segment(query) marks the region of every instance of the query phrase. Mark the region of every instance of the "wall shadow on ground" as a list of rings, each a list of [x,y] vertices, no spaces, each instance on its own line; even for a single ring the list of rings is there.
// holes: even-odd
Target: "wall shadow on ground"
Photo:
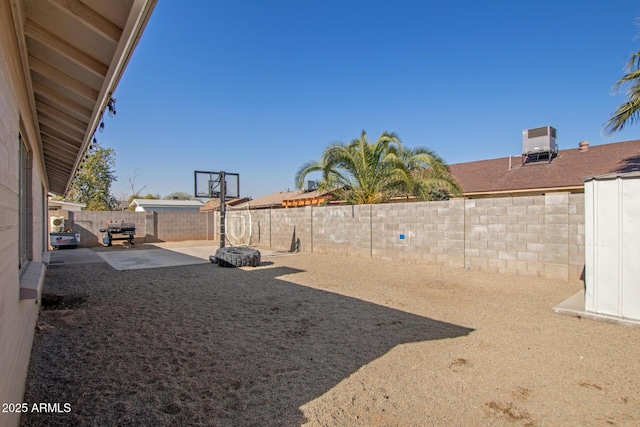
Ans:
[[[92,230],[87,228],[82,225],[82,223],[74,222],[72,227],[73,233],[80,233],[80,242],[79,247],[92,247],[100,245],[102,241],[102,235],[96,235]]]
[[[24,402],[69,402],[72,413],[52,414],[31,413],[22,417],[22,426],[84,425],[210,425],[243,426],[298,425],[305,421],[300,407],[325,393],[363,366],[384,355],[396,346],[413,342],[454,338],[467,335],[474,330],[341,295],[294,284],[286,278],[301,271],[286,267],[263,268],[248,270],[223,268],[210,264],[140,270],[116,271],[105,263],[49,267],[44,292],[86,295],[86,305],[75,310],[74,321],[64,321],[67,315],[43,310],[40,321],[51,326],[37,333]]]

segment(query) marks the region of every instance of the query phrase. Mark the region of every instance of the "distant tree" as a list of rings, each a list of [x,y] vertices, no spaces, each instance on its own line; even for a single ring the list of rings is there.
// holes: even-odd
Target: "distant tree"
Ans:
[[[177,191],[178,192],[173,192],[163,197],[163,199],[168,200],[189,200],[193,199],[193,198],[190,193]]]
[[[113,210],[117,204],[117,200],[111,193],[111,187],[113,182],[117,180],[112,169],[115,167],[115,152],[113,148],[104,148],[96,142],[92,146],[87,152],[85,160],[76,174],[71,185],[67,198],[68,200],[81,203],[86,203],[86,210],[103,211]]]
[[[129,197],[129,201],[133,200],[135,198],[140,198],[140,195],[142,192],[147,186],[145,185],[140,188],[136,189],[136,182],[138,175],[138,173],[139,169],[135,169],[133,176],[129,176],[128,179],[129,183],[129,187],[132,195]]]
[[[615,84],[613,90],[614,94],[622,92],[626,94],[628,101],[620,105],[606,123],[605,130],[607,134],[611,135],[621,130],[628,124],[633,124],[640,121],[640,51],[633,53],[625,68],[626,74],[621,77]]]
[[[298,171],[295,178],[297,187],[302,188],[307,174],[314,172],[322,172],[322,178],[318,186],[320,190],[333,192],[337,197],[351,204],[371,204],[387,202],[391,197],[410,195],[416,196],[423,200],[433,200],[437,194],[439,199],[443,191],[448,195],[456,195],[462,191],[450,172],[444,160],[432,151],[422,147],[411,149],[404,148],[397,134],[385,132],[374,142],[370,142],[363,130],[360,138],[356,138],[349,143],[332,143],[325,149],[320,160],[304,164]]]
[[[134,211],[136,207],[131,207],[130,205],[133,199],[138,198],[143,198],[141,195],[142,191],[146,188],[146,184],[138,189],[136,185],[136,181],[138,177],[139,169],[135,169],[133,176],[129,175],[128,179],[130,191],[124,192],[120,195],[116,209],[116,210],[123,211],[127,210]],[[155,197],[159,199],[159,196]]]

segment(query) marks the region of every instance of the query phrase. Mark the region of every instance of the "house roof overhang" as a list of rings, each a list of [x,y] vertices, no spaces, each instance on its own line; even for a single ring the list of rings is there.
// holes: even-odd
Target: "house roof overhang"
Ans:
[[[33,154],[40,156],[46,172],[46,178],[50,191],[57,194],[66,194],[76,172],[81,165],[86,151],[116,87],[149,19],[157,0],[16,0],[11,2],[23,69],[29,92],[33,119],[41,152]]]

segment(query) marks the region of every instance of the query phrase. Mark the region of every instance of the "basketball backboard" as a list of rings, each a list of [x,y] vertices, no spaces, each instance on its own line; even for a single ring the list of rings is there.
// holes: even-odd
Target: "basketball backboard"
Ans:
[[[230,173],[222,171],[213,172],[209,171],[194,171],[194,196],[197,198],[220,198],[223,191],[225,200],[228,200],[240,197],[239,177],[239,173]],[[224,179],[224,186],[221,185]]]

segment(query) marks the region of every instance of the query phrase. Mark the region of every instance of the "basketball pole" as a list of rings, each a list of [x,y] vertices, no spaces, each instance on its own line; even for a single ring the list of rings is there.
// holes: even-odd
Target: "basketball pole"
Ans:
[[[225,172],[221,170],[220,175],[220,210],[221,214],[220,223],[220,248],[225,248],[226,230],[225,226],[226,218],[226,183]]]
[[[220,248],[224,248],[226,239],[226,200],[228,196],[226,177],[229,176],[237,181],[231,188],[232,193],[231,198],[238,197],[240,193],[239,178],[239,174],[221,171],[216,172],[204,171],[196,171],[194,173],[194,194],[196,198],[203,197],[207,197],[213,199],[217,196],[220,200]],[[198,183],[199,181],[198,176],[208,176],[207,185],[207,193],[199,191]],[[219,183],[219,187],[216,187],[215,183]]]

